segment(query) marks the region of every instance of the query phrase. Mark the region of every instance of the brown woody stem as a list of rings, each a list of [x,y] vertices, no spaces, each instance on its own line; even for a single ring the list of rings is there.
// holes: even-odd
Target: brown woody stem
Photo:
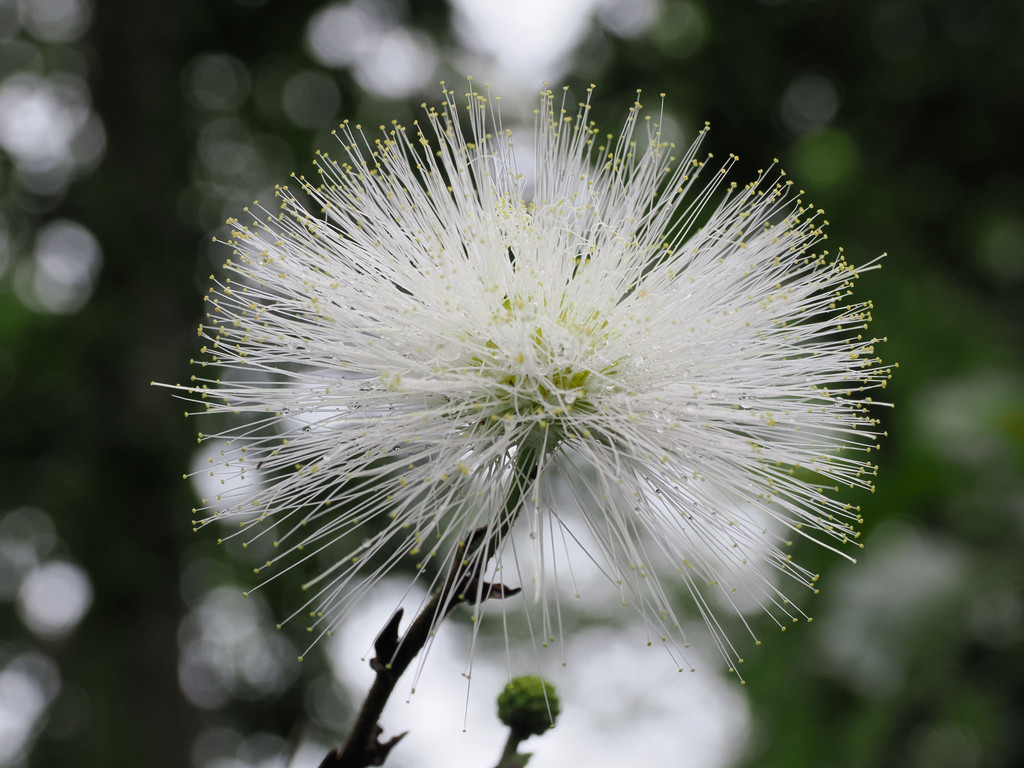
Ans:
[[[428,641],[433,631],[458,603],[513,596],[521,590],[483,581],[482,574],[485,565],[513,524],[526,492],[537,476],[537,454],[531,450],[521,448],[517,454],[511,484],[502,513],[488,535],[487,527],[478,529],[460,545],[465,553],[453,563],[449,576],[435,592],[399,640],[398,629],[403,612],[400,607],[375,640],[375,658],[369,663],[376,673],[376,677],[363,703],[343,748],[334,748],[322,761],[319,768],[364,768],[383,765],[389,752],[407,733],[402,733],[384,742],[379,739],[383,730],[379,724],[380,717],[399,679]]]

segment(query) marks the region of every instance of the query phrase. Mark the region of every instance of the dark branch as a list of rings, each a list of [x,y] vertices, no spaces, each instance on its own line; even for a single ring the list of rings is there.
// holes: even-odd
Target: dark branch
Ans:
[[[514,596],[520,589],[480,580],[478,575],[483,552],[471,562],[471,573],[465,573],[460,569],[433,595],[399,641],[398,628],[403,609],[396,611],[375,642],[375,656],[370,662],[370,666],[377,674],[343,749],[334,749],[325,758],[319,768],[363,768],[382,765],[389,752],[406,733],[401,734],[385,742],[379,741],[383,730],[377,721],[399,679],[429,639],[431,628],[442,620],[461,602],[475,602],[479,591],[481,600]]]
[[[482,575],[485,565],[511,527],[526,491],[537,477],[536,456],[530,451],[521,448],[516,458],[516,469],[504,508],[495,526],[477,529],[460,545],[465,553],[461,559],[457,557],[450,574],[413,621],[400,640],[398,631],[403,612],[399,608],[380,633],[374,643],[375,657],[369,662],[376,676],[342,750],[335,748],[325,758],[318,768],[365,768],[382,765],[390,750],[407,734],[403,733],[385,742],[379,741],[383,730],[379,723],[379,718],[398,680],[428,641],[431,632],[459,603],[466,602],[473,604],[488,599],[499,599],[516,595],[521,589],[484,581]]]

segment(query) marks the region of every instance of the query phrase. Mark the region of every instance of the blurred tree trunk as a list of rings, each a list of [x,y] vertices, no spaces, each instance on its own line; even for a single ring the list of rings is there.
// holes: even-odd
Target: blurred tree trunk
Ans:
[[[92,95],[107,132],[106,155],[95,173],[75,186],[60,212],[89,226],[103,245],[104,265],[98,288],[85,310],[44,330],[45,357],[58,362],[47,382],[45,369],[26,373],[18,401],[46,415],[50,440],[33,475],[38,488],[27,489],[54,518],[72,556],[82,562],[94,583],[95,602],[83,625],[57,654],[66,682],[86,689],[90,702],[89,722],[77,736],[63,740],[41,739],[32,756],[34,765],[89,765],[182,768],[191,764],[190,751],[199,722],[195,711],[184,698],[177,682],[177,633],[182,611],[178,580],[181,550],[188,534],[189,489],[180,476],[187,464],[188,426],[181,417],[182,406],[149,382],[184,380],[189,351],[187,335],[198,306],[192,282],[198,233],[187,229],[176,216],[178,198],[187,181],[190,145],[176,123],[183,112],[179,70],[192,51],[188,38],[194,34],[195,3],[133,0],[95,3],[91,38],[97,57],[92,63]],[[42,395],[54,388],[64,395],[51,400]]]

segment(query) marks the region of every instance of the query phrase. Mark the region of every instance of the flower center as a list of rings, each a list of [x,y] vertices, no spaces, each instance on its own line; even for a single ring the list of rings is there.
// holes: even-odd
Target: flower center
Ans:
[[[464,360],[464,365],[484,387],[470,396],[481,415],[480,427],[488,428],[507,428],[509,423],[530,433],[553,431],[556,440],[563,435],[572,416],[595,411],[594,396],[614,386],[619,361],[607,362],[599,352],[608,344],[607,324],[596,311],[581,316],[571,304],[565,304],[555,317],[540,311],[535,304],[518,297],[505,297],[494,316],[493,331],[485,342]]]

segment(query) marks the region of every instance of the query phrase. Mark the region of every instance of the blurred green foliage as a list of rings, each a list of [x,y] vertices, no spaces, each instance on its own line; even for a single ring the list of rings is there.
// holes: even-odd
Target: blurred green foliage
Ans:
[[[595,113],[600,126],[615,129],[638,87],[649,102],[664,90],[669,114],[687,136],[708,119],[713,151],[738,153],[748,176],[777,158],[830,216],[829,238],[860,264],[887,250],[884,269],[864,274],[858,290],[875,301],[873,332],[889,337],[881,353],[901,366],[887,393],[898,407],[878,410],[890,435],[881,449],[877,494],[863,497],[866,548],[857,568],[807,549],[800,556],[822,576],[822,594],[809,602],[816,622],[772,641],[750,657],[746,674],[755,727],[742,766],[943,766],[971,768],[1019,765],[1024,755],[1024,616],[1021,557],[1024,529],[1024,164],[1019,136],[1024,117],[1024,5],[1013,1],[663,0],[655,24],[626,37],[595,21],[573,50],[565,83],[599,83]],[[80,564],[92,584],[93,604],[71,635],[46,637],[30,630],[9,591],[0,600],[0,664],[36,648],[55,661],[64,685],[33,737],[25,765],[184,766],[193,764],[196,734],[216,726],[295,739],[308,722],[327,742],[351,705],[317,658],[303,665],[299,680],[247,680],[243,663],[228,690],[183,695],[179,670],[188,634],[182,619],[211,588],[246,585],[248,565],[187,530],[192,489],[180,479],[193,460],[194,435],[179,403],[148,383],[186,381],[205,277],[223,256],[208,249],[208,233],[228,215],[303,167],[336,119],[409,121],[436,85],[394,100],[366,91],[350,67],[319,64],[304,41],[307,22],[324,2],[102,0],[91,5],[79,36],[25,16],[27,3],[0,2],[0,87],[19,73],[80,78],[106,134],[101,163],[85,159],[62,185],[20,168],[15,151],[0,152],[0,446],[4,467],[0,480],[2,578],[16,579],[20,563],[56,557]],[[56,313],[34,304],[26,283],[33,244],[48,222],[66,219],[84,224],[102,246],[102,269],[81,309]],[[439,78],[460,79],[447,3],[413,1],[385,6],[392,22],[434,40]],[[245,619],[257,635],[285,608],[273,594]],[[288,108],[289,82],[318,95]],[[287,641],[259,646],[269,655],[292,652]],[[288,746],[269,738],[251,749],[271,752]],[[219,706],[199,707],[195,697],[223,695]],[[9,517],[23,507],[44,511],[38,516]]]

